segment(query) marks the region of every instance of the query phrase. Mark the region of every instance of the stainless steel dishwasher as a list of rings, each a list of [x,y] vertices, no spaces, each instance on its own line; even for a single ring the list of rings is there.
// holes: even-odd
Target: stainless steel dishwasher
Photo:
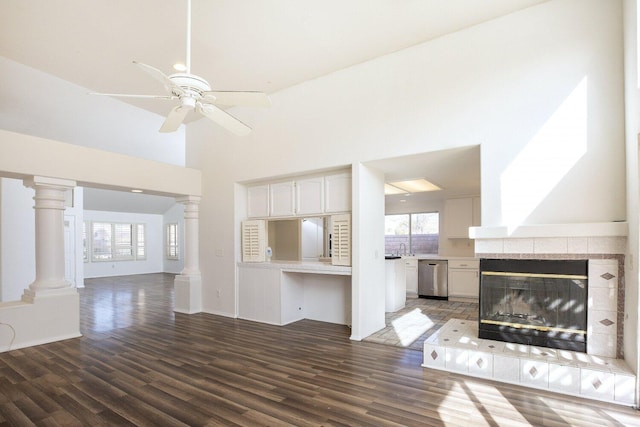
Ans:
[[[418,295],[419,297],[448,300],[448,264],[447,260],[430,260],[427,259],[418,261]]]

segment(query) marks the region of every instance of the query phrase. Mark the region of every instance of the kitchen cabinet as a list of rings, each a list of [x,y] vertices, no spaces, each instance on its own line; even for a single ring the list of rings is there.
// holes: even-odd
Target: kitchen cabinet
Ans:
[[[299,215],[311,215],[322,214],[324,211],[324,183],[325,181],[323,176],[319,176],[297,180],[295,184],[296,214]]]
[[[351,174],[346,172],[320,176],[307,176],[294,180],[257,185],[247,186],[247,218],[284,217],[319,215],[335,213],[346,213],[351,211]]]
[[[247,216],[250,218],[254,218],[267,217],[269,214],[269,184],[252,186],[247,187]]]
[[[447,238],[469,238],[469,228],[473,226],[473,198],[467,198],[446,199],[445,203],[445,229]]]
[[[269,186],[269,200],[270,204],[269,215],[274,217],[283,216],[295,216],[295,185],[294,181],[288,181],[279,183],[271,184]]]
[[[418,260],[411,258],[404,258],[403,261],[404,261],[406,282],[406,294],[410,296],[417,297],[418,291]]]
[[[325,176],[325,213],[350,212],[351,210],[351,173],[340,173]]]
[[[450,298],[454,297],[478,300],[479,296],[479,260],[458,260],[450,259],[448,262],[448,293]]]

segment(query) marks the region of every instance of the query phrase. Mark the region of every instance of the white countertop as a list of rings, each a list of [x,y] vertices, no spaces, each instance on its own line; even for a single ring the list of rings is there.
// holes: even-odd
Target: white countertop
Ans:
[[[438,255],[424,254],[421,255],[402,255],[401,258],[404,259],[414,259],[421,260],[425,259],[442,260],[467,260],[471,261],[480,259],[475,257],[453,256]]]
[[[272,261],[268,262],[263,262],[247,263],[239,262],[238,267],[249,268],[280,269],[284,272],[294,272],[320,274],[351,275],[352,267],[348,266],[336,266],[327,262],[293,261]]]

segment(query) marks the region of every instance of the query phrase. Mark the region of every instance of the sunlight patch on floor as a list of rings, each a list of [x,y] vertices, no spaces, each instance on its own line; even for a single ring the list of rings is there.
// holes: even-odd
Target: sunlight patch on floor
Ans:
[[[418,308],[411,311],[392,321],[391,324],[395,332],[399,339],[402,346],[408,346],[412,343],[432,327],[434,326],[434,322]]]

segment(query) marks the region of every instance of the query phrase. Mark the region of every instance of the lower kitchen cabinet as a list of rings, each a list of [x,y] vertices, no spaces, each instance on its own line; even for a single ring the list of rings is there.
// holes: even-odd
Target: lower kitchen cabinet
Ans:
[[[418,260],[413,258],[404,258],[406,282],[406,292],[408,296],[416,297],[418,293]]]
[[[450,259],[448,263],[448,293],[449,297],[457,297],[477,300],[479,297],[479,260],[454,260]]]

